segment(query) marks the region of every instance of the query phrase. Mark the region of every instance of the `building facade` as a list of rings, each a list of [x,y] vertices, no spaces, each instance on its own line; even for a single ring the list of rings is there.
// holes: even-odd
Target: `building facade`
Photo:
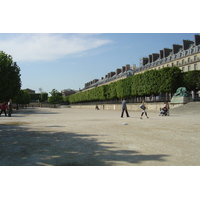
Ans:
[[[178,67],[184,72],[195,70],[200,70],[200,35],[195,35],[194,37],[194,41],[187,40],[183,40],[183,44],[181,45],[174,44],[172,45],[172,49],[164,48],[162,51],[161,49],[159,54],[154,53],[147,58],[147,57],[141,59],[142,63],[141,61],[142,66],[138,68],[134,71],[134,74],[142,73],[147,70],[154,69],[160,69],[166,67],[171,67],[176,66]]]
[[[120,68],[116,69],[116,71],[115,72],[111,72],[105,75],[105,77],[103,77],[99,80],[100,79],[94,79],[94,80],[89,82],[85,84],[85,86],[83,90],[92,89],[90,88],[96,87],[102,85],[108,84],[115,81],[126,78],[133,75],[134,73],[134,69],[136,69],[135,64],[132,68],[128,63],[126,66],[122,66],[121,70]]]
[[[136,67],[135,65],[132,67],[128,64],[120,69],[116,69],[116,71],[115,72],[111,72],[106,75],[99,80],[100,79],[95,79],[85,84],[85,86],[83,90],[89,89],[102,85],[111,83],[120,79],[126,78],[135,74],[143,73],[148,70],[156,69],[160,69],[166,67],[171,67],[175,66],[178,67],[184,72],[195,70],[200,70],[200,35],[194,35],[194,41],[188,40],[183,40],[182,45],[176,44],[172,44],[172,49],[166,48],[163,49],[158,52],[160,53],[153,53],[147,57],[143,57],[140,61],[140,67]]]

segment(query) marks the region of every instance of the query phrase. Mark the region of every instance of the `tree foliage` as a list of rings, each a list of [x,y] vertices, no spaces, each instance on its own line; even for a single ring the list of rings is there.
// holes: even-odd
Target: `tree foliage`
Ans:
[[[162,68],[160,71],[161,78],[160,85],[161,83],[159,91],[161,93],[168,93],[166,92],[175,93],[177,89],[177,88],[181,87],[183,83],[182,77],[182,73],[180,68],[176,67],[165,67],[167,68]]]
[[[48,100],[48,93],[42,92],[43,93],[38,93],[30,94],[31,101],[34,102],[39,102],[37,101],[41,102],[44,102]]]
[[[69,96],[69,102],[72,103],[92,101],[103,100],[111,100],[116,99],[137,97],[148,96],[154,95],[155,96],[161,93],[175,93],[178,87],[187,85],[187,88],[192,89],[196,88],[200,90],[200,72],[195,72],[184,75],[178,67],[166,67],[159,70],[149,70],[144,73],[139,74],[123,79],[111,83],[107,85],[100,86],[89,90],[74,94]],[[191,82],[189,76],[195,81]]]
[[[40,96],[40,100],[39,98],[40,102],[44,102],[48,100],[48,93],[42,92],[41,92]]]
[[[48,98],[48,102],[51,104],[58,104],[63,100],[62,95],[62,94],[55,89],[54,89],[50,92],[51,96]]]
[[[195,91],[200,90],[200,70],[196,70],[192,71],[186,72],[183,74],[183,79],[184,85],[187,89],[189,91]]]
[[[7,54],[2,51],[0,51],[0,91],[1,99],[7,100],[10,98],[14,99],[12,98],[16,97],[19,92],[21,87],[20,70],[20,69],[15,61],[14,63],[13,60],[11,56]]]
[[[15,102],[18,104],[29,104],[30,102],[30,94],[25,90],[20,90],[18,93],[18,94],[15,99]]]

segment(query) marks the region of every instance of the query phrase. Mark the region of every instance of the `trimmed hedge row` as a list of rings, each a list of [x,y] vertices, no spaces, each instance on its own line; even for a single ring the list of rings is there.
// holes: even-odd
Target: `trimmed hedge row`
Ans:
[[[184,86],[189,89],[200,88],[200,72],[199,70],[183,73],[181,71],[178,67],[168,67],[158,70],[149,70],[145,72],[140,74],[134,75],[130,77],[113,82],[107,85],[103,85],[89,90],[83,91],[79,93],[73,94],[69,96],[69,102],[74,103],[91,101],[104,100],[110,100],[114,99],[138,97],[145,96],[149,96],[153,94],[156,95],[163,93],[175,93],[178,87]],[[189,79],[193,80],[193,85],[191,85]],[[195,76],[197,79],[191,78]]]

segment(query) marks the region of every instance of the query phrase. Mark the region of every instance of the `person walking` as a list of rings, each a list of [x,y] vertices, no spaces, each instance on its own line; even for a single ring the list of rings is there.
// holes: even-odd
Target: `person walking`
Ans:
[[[168,102],[166,102],[166,106],[167,110],[166,115],[169,116],[170,115],[169,110],[170,108]]]
[[[6,109],[6,104],[4,100],[3,101],[1,105],[1,108],[0,117],[3,112],[4,112],[5,116],[7,116]]]
[[[9,99],[8,106],[8,117],[11,117],[12,111],[12,99]]]
[[[140,107],[142,111],[140,119],[142,119],[143,114],[145,114],[148,120],[148,118],[149,118],[147,114],[146,109],[147,107],[145,105],[145,101],[143,100],[141,105],[140,106]]]
[[[124,110],[126,112],[126,116],[129,117],[130,117],[128,112],[126,104],[126,100],[124,99],[123,98],[122,105],[122,109],[121,118],[123,118]]]
[[[99,108],[97,104],[95,107],[95,110],[99,110]]]

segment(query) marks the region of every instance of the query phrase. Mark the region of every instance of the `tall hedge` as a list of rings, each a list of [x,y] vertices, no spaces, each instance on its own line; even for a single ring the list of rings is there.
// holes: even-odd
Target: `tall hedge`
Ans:
[[[180,69],[177,67],[167,67],[159,70],[149,70],[141,74],[137,74],[130,77],[113,82],[107,85],[100,86],[86,91],[83,91],[79,93],[73,94],[69,96],[69,102],[72,103],[92,101],[103,100],[110,100],[118,98],[118,99],[123,98],[129,98],[143,96],[157,95],[161,93],[172,93],[176,92],[177,88],[185,85],[190,83],[185,81],[187,78],[187,76],[194,76],[194,74],[189,74],[184,76]],[[200,77],[199,70],[195,75],[195,77]],[[197,81],[196,86],[199,85],[200,89],[200,81]],[[200,78],[199,79],[196,80],[200,80]]]
[[[161,68],[163,69],[159,70],[161,77],[159,78],[161,78],[159,90],[160,93],[167,93],[167,92],[171,93],[175,93],[178,87],[184,86],[183,85],[183,78],[182,73],[180,68],[176,67],[168,67],[164,68]]]
[[[187,89],[189,91],[195,91],[195,92],[199,90],[200,90],[200,70],[196,70],[192,71],[186,72],[183,74],[183,79],[184,85]]]

